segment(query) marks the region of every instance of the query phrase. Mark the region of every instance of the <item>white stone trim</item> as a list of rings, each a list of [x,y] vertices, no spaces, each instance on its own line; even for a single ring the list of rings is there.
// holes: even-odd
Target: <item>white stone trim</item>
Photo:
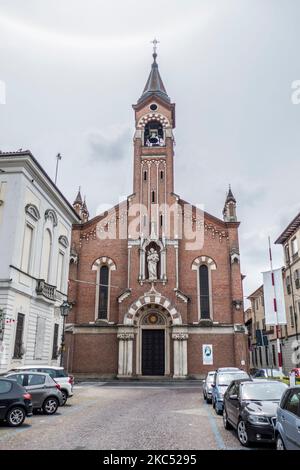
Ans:
[[[197,271],[197,303],[198,317],[198,321],[200,321],[201,317],[200,291],[200,277],[199,270],[202,265],[206,265],[208,267],[209,295],[210,317],[211,320],[213,320],[214,313],[213,309],[212,292],[212,271],[216,270],[217,268],[215,261],[211,258],[207,256],[199,256],[193,261],[192,266],[192,270]]]
[[[182,325],[182,318],[180,313],[171,303],[167,298],[161,295],[160,296],[156,293],[152,295],[147,294],[141,297],[129,307],[128,311],[124,317],[124,325],[133,325],[137,311],[143,306],[146,306],[150,304],[155,304],[164,308],[168,311],[171,317],[173,325]]]
[[[109,322],[110,314],[110,308],[111,286],[111,272],[116,270],[116,266],[112,259],[108,257],[100,257],[93,263],[92,268],[93,271],[97,271],[96,278],[95,301],[95,316],[94,314],[95,322],[98,318],[99,299],[100,277],[100,271],[102,266],[106,266],[109,268],[108,285],[108,297],[107,314],[107,318],[102,320]]]

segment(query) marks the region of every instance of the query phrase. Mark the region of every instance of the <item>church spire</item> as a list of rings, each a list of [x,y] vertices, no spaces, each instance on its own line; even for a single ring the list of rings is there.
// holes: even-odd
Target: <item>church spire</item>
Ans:
[[[229,184],[229,189],[227,194],[223,211],[223,217],[225,222],[235,222],[237,221],[236,208],[236,200],[232,192],[231,187]]]
[[[158,69],[158,65],[156,61],[157,57],[157,45],[159,41],[155,39],[152,41],[153,45],[153,61],[150,73],[142,94],[138,102],[139,103],[143,102],[147,98],[152,95],[156,95],[169,103],[170,103],[170,99],[167,93],[161,77]]]

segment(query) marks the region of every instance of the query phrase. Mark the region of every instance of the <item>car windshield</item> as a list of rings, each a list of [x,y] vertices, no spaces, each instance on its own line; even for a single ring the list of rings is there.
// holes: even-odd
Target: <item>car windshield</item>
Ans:
[[[241,397],[244,400],[267,401],[265,400],[279,401],[283,393],[287,387],[284,383],[273,381],[275,382],[269,381],[271,382],[256,383],[258,382],[250,383],[246,383],[242,384],[242,388]]]
[[[222,373],[217,376],[217,385],[221,385],[228,386],[233,380],[237,380],[241,379],[248,378],[248,374],[244,372],[237,372],[233,373]]]
[[[206,380],[208,384],[209,382],[209,384],[212,383],[213,383],[214,379],[214,375],[208,375]]]

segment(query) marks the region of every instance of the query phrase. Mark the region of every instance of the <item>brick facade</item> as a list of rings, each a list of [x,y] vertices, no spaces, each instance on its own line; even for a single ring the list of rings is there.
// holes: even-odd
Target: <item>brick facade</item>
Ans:
[[[68,319],[67,331],[68,367],[73,373],[91,376],[112,376],[127,377],[142,376],[145,369],[143,354],[150,354],[143,350],[143,329],[164,330],[164,363],[161,375],[182,378],[189,376],[200,377],[210,370],[220,366],[241,366],[241,361],[247,361],[247,348],[246,335],[236,326],[243,324],[243,295],[239,260],[238,223],[235,216],[235,201],[232,195],[226,200],[223,220],[197,210],[195,206],[189,205],[174,193],[174,147],[173,130],[175,126],[175,108],[164,91],[154,55],[154,60],[150,76],[142,96],[134,108],[135,118],[133,194],[124,202],[108,212],[73,227],[72,251],[69,288],[69,301],[74,304]],[[100,266],[109,266],[109,277],[107,318],[98,318]],[[199,267],[206,264],[208,270],[209,314],[203,318],[203,289],[200,298]],[[157,278],[150,280],[149,267],[147,260],[152,246],[158,254],[159,260],[156,269]],[[213,365],[203,365],[202,344],[213,344]],[[148,128],[162,137],[159,145],[150,146],[145,142]],[[186,232],[186,224],[197,234],[203,236],[203,242],[189,246],[189,236]],[[168,208],[172,206],[174,210],[168,225]],[[234,216],[229,220],[226,216],[228,210]],[[152,112],[150,107],[154,104],[157,108]],[[153,357],[158,352],[153,349]],[[140,208],[143,204],[144,213]]]

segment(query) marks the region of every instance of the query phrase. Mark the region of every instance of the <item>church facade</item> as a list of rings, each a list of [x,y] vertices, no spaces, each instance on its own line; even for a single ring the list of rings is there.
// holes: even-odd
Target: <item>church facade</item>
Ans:
[[[81,223],[73,226],[69,287],[69,301],[73,306],[67,321],[65,363],[69,370],[78,375],[125,378],[162,376],[175,378],[202,377],[207,371],[223,366],[247,367],[247,344],[243,321],[243,297],[236,210],[236,201],[230,188],[225,202],[222,220],[185,201],[174,192],[174,152],[175,104],[170,101],[159,72],[155,51],[150,74],[141,97],[133,107],[135,118],[133,192],[125,201],[105,213],[90,220],[86,205],[79,192],[73,206],[81,218]]]

